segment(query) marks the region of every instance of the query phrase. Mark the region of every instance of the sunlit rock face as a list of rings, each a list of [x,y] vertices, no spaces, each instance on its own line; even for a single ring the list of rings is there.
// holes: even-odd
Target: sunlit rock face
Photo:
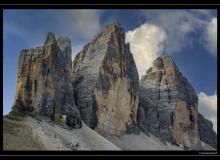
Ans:
[[[193,88],[186,78],[182,75],[172,58],[169,56],[162,56],[154,60],[153,65],[140,80],[139,99],[139,105],[137,118],[139,127],[146,133],[151,132],[158,136],[163,140],[177,144],[181,144],[185,146],[190,147],[195,144],[199,144],[200,140],[198,130],[197,118],[198,112],[198,99],[196,94]]]
[[[111,23],[103,29],[103,31],[97,34],[93,40],[85,46],[76,57],[73,63],[72,70],[73,77],[74,95],[76,102],[76,104],[80,111],[82,119],[87,125],[103,135],[107,135],[114,134],[119,135],[123,133],[134,132],[136,125],[136,115],[138,104],[138,88],[139,82],[138,74],[134,60],[129,48],[129,44],[125,44],[125,34],[123,29],[119,23]]]
[[[18,76],[16,90],[16,95],[15,102],[12,108],[11,114],[22,114],[27,113],[36,114],[40,114],[51,117],[52,120],[60,124],[66,124],[74,128],[78,128],[81,126],[80,113],[78,109],[76,108],[73,95],[73,90],[71,82],[70,74],[71,58],[71,42],[68,38],[64,37],[60,37],[57,42],[54,34],[49,32],[46,38],[45,42],[43,46],[30,49],[24,49],[20,52],[18,64]]]

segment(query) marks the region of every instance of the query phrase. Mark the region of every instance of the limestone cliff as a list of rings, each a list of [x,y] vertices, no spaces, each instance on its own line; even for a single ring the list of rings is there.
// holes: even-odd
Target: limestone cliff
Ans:
[[[153,67],[149,69],[146,73],[141,79],[140,83],[139,100],[139,106],[137,118],[139,127],[146,133],[151,132],[160,137],[164,140],[170,142],[177,144],[181,144],[188,147],[192,145],[200,143],[197,120],[198,108],[198,99],[196,94],[193,88],[186,78],[182,75],[172,58],[169,56],[161,56],[156,59],[153,63]]]
[[[198,126],[200,138],[202,141],[208,144],[214,148],[217,149],[217,135],[216,133],[213,129],[213,125],[211,121],[207,119],[206,119],[202,116],[203,115],[199,113],[198,116]]]
[[[138,84],[139,86],[138,74],[134,60],[129,48],[129,44],[125,44],[125,34],[123,28],[117,23],[112,23],[104,28],[104,30],[96,35],[94,39],[84,47],[76,57],[73,63],[73,77],[74,95],[76,102],[76,104],[80,111],[82,119],[87,125],[104,135],[114,134],[118,135],[125,132],[129,132],[135,127],[137,107],[138,107]]]
[[[71,43],[69,39],[64,37],[58,38],[57,42],[54,33],[48,33],[45,42],[43,46],[30,49],[23,49],[19,55],[18,68],[18,76],[16,90],[16,96],[14,104],[12,108],[11,114],[15,114],[14,115],[27,113],[36,114],[40,114],[51,117],[51,119],[60,124],[66,124],[72,127],[77,128],[81,126],[80,114],[78,110],[75,105],[72,86],[70,79],[71,49]]]

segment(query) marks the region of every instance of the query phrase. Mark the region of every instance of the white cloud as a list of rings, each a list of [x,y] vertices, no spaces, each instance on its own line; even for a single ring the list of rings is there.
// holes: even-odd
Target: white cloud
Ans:
[[[165,53],[168,54],[172,54],[176,53],[180,51],[185,47],[189,47],[193,45],[194,41],[202,42],[205,48],[208,46],[210,53],[212,53],[217,50],[215,46],[217,45],[216,33],[217,31],[217,19],[212,19],[212,10],[142,10],[140,17],[145,18],[146,22],[132,31],[128,31],[126,34],[126,41],[130,42],[131,50],[134,56],[139,73],[140,78],[146,71],[151,65],[153,60],[160,55]],[[197,34],[196,36],[192,34]]]
[[[139,75],[139,79],[141,76],[145,74],[146,70],[151,66],[154,59],[158,56],[162,54],[164,47],[164,42],[166,38],[166,33],[160,27],[153,25],[145,23],[134,30],[132,31],[128,31],[126,34],[126,42],[130,42],[130,48],[135,60]]]
[[[147,23],[150,23],[159,26],[165,30],[167,34],[167,41],[165,41],[165,51],[168,53],[172,53],[180,51],[183,47],[188,47],[192,45],[194,40],[198,41],[199,38],[202,41],[206,41],[206,39],[204,39],[203,33],[206,32],[208,24],[211,35],[212,38],[214,33],[212,33],[212,32],[215,27],[215,21],[211,23],[209,22],[212,17],[213,17],[212,12],[213,10],[199,10],[193,9],[195,10],[143,10],[141,16],[145,17]],[[202,34],[195,36],[191,36],[192,34],[197,32]],[[203,44],[205,48],[206,47],[204,42]]]
[[[202,92],[201,91],[198,95],[199,100],[198,103],[199,108],[198,106],[198,108],[200,113],[205,116],[205,117],[213,122],[213,126],[215,131],[217,132],[217,96],[216,91],[214,95],[207,95],[206,93]]]
[[[206,44],[208,50],[209,50],[211,54],[216,55],[217,53],[217,18],[215,17],[213,17],[209,23],[207,25],[207,30],[205,36],[207,42],[207,46]]]

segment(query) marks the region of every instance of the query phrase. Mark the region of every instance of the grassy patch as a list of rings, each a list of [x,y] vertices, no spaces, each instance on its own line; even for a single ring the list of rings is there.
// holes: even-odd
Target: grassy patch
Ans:
[[[43,150],[44,148],[44,147],[37,138],[33,137],[32,128],[25,124],[25,123],[24,119],[21,117],[12,117],[8,118],[4,117],[3,120],[3,150]]]

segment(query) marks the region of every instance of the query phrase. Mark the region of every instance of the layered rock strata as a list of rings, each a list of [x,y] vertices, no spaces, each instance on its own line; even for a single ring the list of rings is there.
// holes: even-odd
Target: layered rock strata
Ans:
[[[23,113],[40,114],[51,117],[52,120],[60,124],[66,124],[74,128],[78,128],[81,126],[80,113],[75,104],[73,94],[73,90],[71,82],[70,74],[71,58],[71,43],[69,39],[64,37],[60,37],[57,42],[54,33],[48,33],[45,42],[43,46],[30,49],[24,49],[20,52],[18,64],[18,76],[16,90],[16,96],[14,104],[12,108],[11,114],[15,114],[15,115]]]
[[[86,45],[84,47],[77,55],[73,63],[73,77],[74,95],[76,102],[76,104],[80,111],[82,119],[88,126],[94,129],[98,132],[104,135],[114,134],[119,135],[126,132],[131,132],[135,128],[137,107],[138,107],[138,89],[139,81],[138,74],[134,60],[129,48],[129,44],[125,44],[125,34],[123,29],[119,23],[111,23],[110,25],[106,26],[102,32],[98,33],[92,41]]]
[[[217,149],[217,135],[213,128],[213,125],[211,121],[203,117],[203,115],[199,113],[198,116],[198,127],[199,131],[200,139],[207,144],[208,144],[214,148]]]
[[[151,132],[165,141],[171,142],[177,144],[181,144],[188,147],[192,145],[200,143],[197,120],[198,108],[198,99],[196,94],[193,88],[186,78],[180,72],[172,58],[169,56],[162,56],[153,61],[153,67],[149,69],[146,73],[141,79],[140,83],[139,98],[139,105],[137,118],[139,127],[146,133]]]

